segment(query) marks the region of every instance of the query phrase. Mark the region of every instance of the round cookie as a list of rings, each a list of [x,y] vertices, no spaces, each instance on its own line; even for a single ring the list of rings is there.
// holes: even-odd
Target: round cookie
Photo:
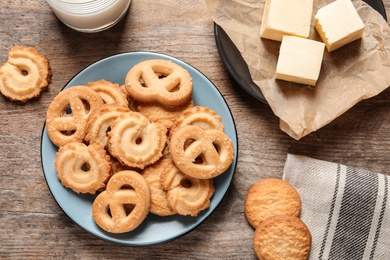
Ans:
[[[210,206],[210,200],[215,191],[212,179],[199,179],[186,175],[177,168],[171,159],[166,159],[167,161],[160,178],[161,187],[166,190],[168,204],[180,215],[185,215],[198,216],[199,213]]]
[[[11,48],[8,57],[8,61],[0,67],[0,92],[12,101],[17,101],[26,102],[31,99],[39,96],[48,86],[51,80],[52,73],[48,59],[33,47],[15,46]]]
[[[84,139],[88,143],[98,143],[105,147],[107,146],[108,142],[108,133],[110,130],[112,122],[123,113],[131,111],[126,107],[115,104],[109,104],[104,104],[99,107],[89,115],[85,128],[86,135]]]
[[[110,159],[105,150],[101,145],[95,143],[88,146],[83,143],[73,142],[61,147],[56,154],[56,158],[54,162],[55,169],[58,173],[57,176],[63,186],[71,189],[77,193],[87,193],[94,194],[98,191],[105,188],[110,175],[111,166]]]
[[[111,130],[108,134],[108,149],[111,155],[123,164],[127,166],[142,169],[158,161],[162,156],[167,140],[167,130],[163,125],[156,123],[150,123],[146,117],[139,113],[130,111],[123,113],[112,122],[111,126]]]
[[[264,220],[269,217],[277,215],[286,215],[298,217],[300,215],[301,207],[301,201],[298,192],[288,183],[280,179],[268,178],[269,179],[264,179],[252,185],[248,191],[246,198],[244,207],[246,219],[253,228],[255,228]]]
[[[312,240],[310,232],[307,227],[298,217],[290,216],[274,216],[268,218],[259,224],[255,232],[254,239],[254,249],[259,259],[265,259],[263,260],[272,259],[307,259],[309,255],[311,247],[311,240]]]

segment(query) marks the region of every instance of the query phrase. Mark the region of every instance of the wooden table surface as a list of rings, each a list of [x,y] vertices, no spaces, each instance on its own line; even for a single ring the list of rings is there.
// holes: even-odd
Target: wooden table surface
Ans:
[[[5,62],[10,48],[15,44],[35,47],[49,58],[53,72],[52,82],[48,90],[39,98],[26,103],[12,102],[0,95],[0,116],[1,120],[0,135],[0,258],[50,258],[83,259],[132,258],[147,259],[158,258],[165,259],[182,257],[196,259],[226,258],[235,259],[254,259],[255,255],[252,246],[253,230],[248,224],[244,215],[244,199],[249,186],[260,179],[268,177],[281,177],[287,153],[299,154],[389,174],[390,168],[390,88],[371,99],[363,101],[328,125],[297,142],[279,129],[279,121],[268,106],[254,99],[241,89],[229,75],[219,56],[214,39],[213,22],[204,1],[198,0],[133,1],[129,13],[114,27],[101,33],[85,34],[71,30],[58,21],[44,0],[1,0],[0,5],[0,61]],[[106,56],[130,51],[150,51],[171,55],[191,64],[205,74],[218,88],[228,103],[236,123],[239,142],[239,152],[237,168],[231,188],[214,213],[195,230],[171,242],[147,247],[130,247],[103,241],[83,230],[65,215],[51,195],[45,180],[41,166],[40,147],[42,129],[44,125],[46,111],[50,103],[70,78],[86,66]],[[384,0],[387,16],[390,17],[390,0]]]

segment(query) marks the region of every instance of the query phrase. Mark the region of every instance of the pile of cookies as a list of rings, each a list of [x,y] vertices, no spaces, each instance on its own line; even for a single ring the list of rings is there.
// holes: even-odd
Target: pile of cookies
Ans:
[[[230,167],[234,157],[234,149],[231,139],[225,134],[221,117],[214,111],[204,106],[195,106],[192,97],[193,84],[191,76],[184,68],[173,62],[165,60],[146,60],[135,65],[128,72],[123,86],[104,80],[89,83],[84,86],[72,86],[60,92],[53,100],[48,109],[46,117],[46,128],[49,138],[59,149],[56,154],[55,167],[62,185],[78,193],[98,194],[92,205],[92,214],[95,221],[102,229],[114,233],[130,232],[141,224],[149,212],[161,216],[167,216],[176,214],[195,216],[210,206],[210,200],[214,193],[213,178],[223,173]]]
[[[260,181],[252,185],[247,192],[244,209],[246,218],[249,224],[255,229],[254,240],[254,249],[259,259],[308,259],[311,247],[311,233],[303,221],[299,218],[301,210],[301,202],[299,193],[288,183],[280,179],[268,178]]]

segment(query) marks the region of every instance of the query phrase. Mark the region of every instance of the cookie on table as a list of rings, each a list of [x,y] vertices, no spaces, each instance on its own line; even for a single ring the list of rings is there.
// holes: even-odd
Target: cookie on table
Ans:
[[[13,46],[8,55],[8,61],[0,67],[0,92],[5,96],[12,101],[17,101],[26,102],[31,99],[39,96],[48,86],[51,80],[52,72],[48,59],[35,48],[34,47],[18,46]]]
[[[300,196],[294,187],[288,183],[280,179],[272,178],[266,178],[252,185],[247,192],[244,209],[246,218],[250,225],[255,228],[263,221],[269,217],[277,215],[285,215],[299,217],[301,209],[301,203]]]
[[[302,260],[307,259],[310,253],[312,237],[308,228],[298,217],[290,216],[274,216],[268,218],[259,224],[255,232],[254,239],[254,249],[259,259],[283,259]]]

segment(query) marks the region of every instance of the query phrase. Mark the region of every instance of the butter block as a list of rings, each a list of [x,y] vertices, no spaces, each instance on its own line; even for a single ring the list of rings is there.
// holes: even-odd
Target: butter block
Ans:
[[[305,38],[309,37],[313,7],[313,0],[266,0],[264,8],[260,32],[260,37],[282,42],[283,35],[292,35]]]
[[[345,45],[362,37],[365,26],[351,0],[337,0],[319,9],[315,16],[314,25],[322,40],[326,45],[327,50],[330,52],[335,50]]]
[[[308,85],[315,86],[317,82],[320,73],[325,47],[325,43],[317,41],[294,36],[286,36],[283,37],[278,58],[275,76],[277,79]]]

